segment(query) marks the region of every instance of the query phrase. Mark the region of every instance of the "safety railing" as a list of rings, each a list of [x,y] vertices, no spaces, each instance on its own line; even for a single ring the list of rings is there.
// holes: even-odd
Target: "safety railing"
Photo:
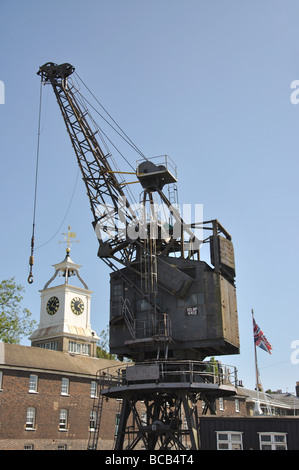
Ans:
[[[165,170],[172,174],[175,179],[177,179],[177,169],[176,165],[169,155],[161,155],[157,156],[154,156],[147,159],[156,165],[158,169],[161,168],[161,170]],[[139,167],[140,163],[144,162],[144,159],[140,160],[138,160],[136,165],[137,169],[136,173],[138,177],[139,176],[142,176],[142,172],[139,171]]]
[[[102,375],[103,387],[107,388],[125,386],[135,383],[145,382],[148,383],[189,383],[225,385],[231,385],[237,387],[237,371],[236,367],[212,361],[211,362],[199,361],[157,361],[153,362],[147,362],[135,364],[127,364],[116,370],[109,370],[109,368],[101,371]]]

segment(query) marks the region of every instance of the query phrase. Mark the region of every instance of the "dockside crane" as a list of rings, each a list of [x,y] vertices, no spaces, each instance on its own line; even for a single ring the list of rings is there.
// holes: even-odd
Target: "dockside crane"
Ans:
[[[180,443],[183,434],[179,418],[180,405],[184,405],[192,448],[198,448],[197,424],[194,403],[201,392],[207,405],[213,408],[213,401],[219,393],[234,393],[234,386],[224,389],[220,381],[210,397],[204,380],[212,375],[202,375],[200,361],[211,355],[235,354],[239,352],[239,341],[235,281],[235,268],[233,247],[230,235],[216,219],[191,223],[184,221],[179,209],[164,192],[164,187],[177,184],[176,168],[170,157],[148,158],[142,154],[126,135],[125,139],[141,156],[133,172],[141,188],[139,205],[137,209],[126,191],[128,183],[124,178],[124,173],[108,149],[98,141],[103,141],[103,133],[97,128],[86,103],[72,79],[76,69],[68,63],[58,65],[49,61],[38,69],[43,84],[51,84],[73,147],[87,192],[93,219],[92,223],[99,242],[98,256],[110,267],[110,352],[119,356],[130,358],[135,362],[135,366],[129,368],[128,374],[122,375],[121,387],[115,390],[103,380],[101,390],[104,395],[124,399],[116,448],[123,448],[129,416],[133,414],[134,422],[139,424],[131,448],[142,440],[146,448],[153,449],[160,442],[161,448]],[[147,404],[148,421],[144,426],[138,416],[137,401],[145,399]],[[210,243],[211,264],[200,259],[200,248],[202,243]],[[174,375],[177,381],[185,383],[177,393],[167,379]],[[197,385],[191,392],[191,371],[196,370]],[[210,234],[206,237],[198,238],[195,233],[199,227]],[[152,381],[157,385],[153,388],[147,384]],[[132,382],[136,391],[130,393]],[[171,414],[169,410],[173,405],[175,412]],[[159,208],[162,204],[164,213]]]

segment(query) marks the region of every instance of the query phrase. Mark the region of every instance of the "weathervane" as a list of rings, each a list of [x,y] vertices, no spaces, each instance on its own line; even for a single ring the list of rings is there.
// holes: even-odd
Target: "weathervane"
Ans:
[[[59,243],[67,243],[67,247],[66,252],[69,254],[72,243],[77,242],[78,244],[79,240],[74,240],[76,237],[76,232],[72,232],[70,226],[68,226],[68,231],[67,233],[63,233],[61,234],[65,236],[64,241],[60,241]]]

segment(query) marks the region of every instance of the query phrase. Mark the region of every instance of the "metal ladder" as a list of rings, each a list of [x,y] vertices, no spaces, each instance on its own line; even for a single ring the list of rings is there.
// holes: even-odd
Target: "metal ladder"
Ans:
[[[99,370],[96,376],[96,380],[99,385],[98,390],[98,397],[94,396],[92,412],[96,412],[95,428],[90,429],[89,434],[88,446],[87,449],[90,450],[97,450],[100,428],[103,406],[104,397],[101,393],[103,386],[101,375]]]
[[[133,313],[132,308],[128,299],[123,299],[122,297],[121,301],[122,305],[121,306],[122,314],[124,318],[126,324],[131,335],[134,340],[136,339],[135,322]]]

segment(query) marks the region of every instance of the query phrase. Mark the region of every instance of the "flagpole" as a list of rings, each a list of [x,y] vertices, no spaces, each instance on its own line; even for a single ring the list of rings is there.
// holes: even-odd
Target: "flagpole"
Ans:
[[[253,338],[254,346],[255,364],[256,384],[256,388],[257,402],[254,410],[255,414],[261,414],[261,412],[259,400],[259,374],[257,358],[257,351],[255,342],[254,337],[254,328],[255,324],[254,317],[254,310],[252,309],[251,308],[253,327]]]

